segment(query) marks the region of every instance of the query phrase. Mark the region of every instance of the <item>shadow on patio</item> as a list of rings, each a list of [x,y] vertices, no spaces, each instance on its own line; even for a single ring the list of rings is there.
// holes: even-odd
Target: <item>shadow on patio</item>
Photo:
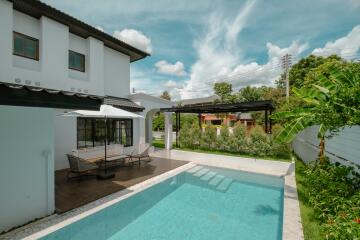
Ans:
[[[136,165],[132,167],[119,167],[115,173],[115,178],[104,180],[98,180],[95,176],[86,178],[79,182],[75,180],[66,181],[66,175],[68,169],[57,171],[55,173],[55,204],[57,213],[62,213],[81,206],[93,201],[131,186],[176,168],[187,163],[188,162],[182,161],[158,158],[152,158],[151,162],[146,164],[142,162],[140,168]]]

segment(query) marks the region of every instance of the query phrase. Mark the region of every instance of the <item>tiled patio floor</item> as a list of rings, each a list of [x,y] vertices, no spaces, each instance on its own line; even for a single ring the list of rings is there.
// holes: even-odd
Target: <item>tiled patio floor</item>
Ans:
[[[186,161],[182,161],[158,158],[152,158],[153,160],[149,163],[142,163],[140,168],[136,165],[132,167],[121,167],[116,170],[114,178],[106,180],[99,180],[95,177],[88,177],[83,179],[79,182],[75,180],[66,181],[66,174],[68,170],[55,171],[55,204],[57,213],[62,213],[78,207],[108,195],[156,176],[183,165],[187,163]]]

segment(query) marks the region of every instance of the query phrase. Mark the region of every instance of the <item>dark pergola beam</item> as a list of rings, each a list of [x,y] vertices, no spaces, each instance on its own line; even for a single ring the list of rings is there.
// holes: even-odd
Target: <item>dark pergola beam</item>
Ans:
[[[265,111],[265,133],[271,133],[272,129],[272,125],[271,118],[269,121],[269,116],[275,108],[271,100],[264,100],[262,101],[245,102],[235,103],[231,103],[223,104],[225,103],[199,104],[191,104],[187,105],[168,108],[161,108],[160,111],[163,112],[176,112],[176,146],[178,146],[178,132],[180,128],[180,113],[191,113],[198,114],[199,120],[199,125],[201,128],[201,113],[231,113],[242,112],[261,111]]]

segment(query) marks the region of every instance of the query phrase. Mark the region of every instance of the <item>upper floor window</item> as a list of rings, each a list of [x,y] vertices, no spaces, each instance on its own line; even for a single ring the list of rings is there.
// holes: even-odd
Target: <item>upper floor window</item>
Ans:
[[[85,72],[85,55],[69,50],[69,69],[77,70],[78,71]]]
[[[33,38],[23,34],[15,32],[13,32],[13,54],[15,55],[24,57],[36,60],[39,60],[39,43],[38,39]]]

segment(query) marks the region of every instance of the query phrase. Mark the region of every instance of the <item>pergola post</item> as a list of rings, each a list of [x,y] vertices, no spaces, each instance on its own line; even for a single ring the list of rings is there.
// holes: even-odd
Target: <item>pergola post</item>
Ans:
[[[269,109],[265,108],[265,132],[268,133],[269,133],[268,130],[268,110]]]
[[[175,128],[176,132],[176,147],[178,147],[178,132],[179,128],[178,123],[178,112],[175,112],[176,119],[174,120],[176,120],[176,124]]]

